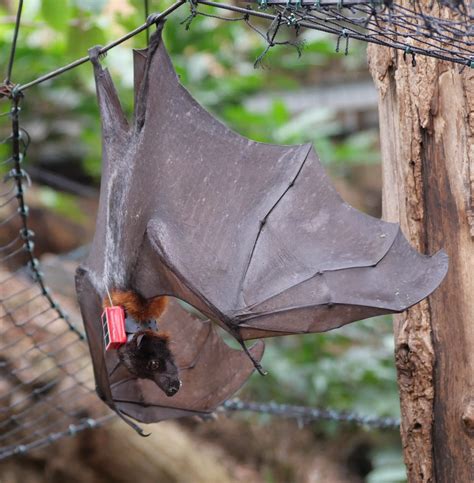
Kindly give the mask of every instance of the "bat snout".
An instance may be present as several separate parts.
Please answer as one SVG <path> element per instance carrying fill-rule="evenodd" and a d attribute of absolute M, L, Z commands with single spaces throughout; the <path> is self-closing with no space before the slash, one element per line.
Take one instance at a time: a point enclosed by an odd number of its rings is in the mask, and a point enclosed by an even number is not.
<path fill-rule="evenodd" d="M 168 397 L 174 396 L 179 390 L 182 384 L 181 380 L 177 377 L 163 376 L 163 375 L 158 377 L 155 381 L 158 385 Z"/>
<path fill-rule="evenodd" d="M 170 397 L 174 396 L 179 390 L 182 384 L 180 380 L 176 381 L 171 382 L 169 387 L 165 394 L 169 397 Z"/>

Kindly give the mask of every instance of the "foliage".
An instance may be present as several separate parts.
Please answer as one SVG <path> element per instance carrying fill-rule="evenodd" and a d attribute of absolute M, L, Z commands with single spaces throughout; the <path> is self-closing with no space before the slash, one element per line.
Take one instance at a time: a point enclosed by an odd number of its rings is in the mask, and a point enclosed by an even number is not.
<path fill-rule="evenodd" d="M 270 372 L 266 378 L 254 376 L 251 389 L 262 400 L 274 399 L 280 402 L 289 401 L 294 403 L 337 408 L 341 410 L 354 410 L 361 413 L 394 416 L 399 415 L 395 369 L 393 365 L 393 344 L 390 317 L 378 317 L 326 333 L 301 336 L 293 336 L 269 341 L 264 361 Z"/>
<path fill-rule="evenodd" d="M 85 224 L 88 220 L 78 205 L 76 197 L 66 193 L 57 191 L 47 187 L 41 187 L 38 193 L 39 200 L 41 205 L 57 213 L 66 217 L 71 217 L 78 223 Z"/>

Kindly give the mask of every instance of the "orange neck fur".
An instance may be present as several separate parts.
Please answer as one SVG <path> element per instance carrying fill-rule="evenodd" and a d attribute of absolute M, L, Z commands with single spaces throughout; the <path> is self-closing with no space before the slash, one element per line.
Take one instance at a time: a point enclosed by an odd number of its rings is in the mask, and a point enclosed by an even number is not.
<path fill-rule="evenodd" d="M 111 296 L 113 305 L 118 305 L 123 307 L 128 315 L 138 321 L 146 321 L 152 319 L 158 319 L 163 314 L 166 309 L 168 301 L 167 297 L 163 296 L 159 296 L 149 300 L 146 299 L 136 292 L 130 291 L 111 290 Z M 109 297 L 106 297 L 103 302 L 103 307 L 109 307 L 110 305 Z"/>

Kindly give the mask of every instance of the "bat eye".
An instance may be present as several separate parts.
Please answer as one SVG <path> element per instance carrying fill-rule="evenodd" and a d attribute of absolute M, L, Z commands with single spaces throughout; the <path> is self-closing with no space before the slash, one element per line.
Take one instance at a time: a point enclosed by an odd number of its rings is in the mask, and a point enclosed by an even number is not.
<path fill-rule="evenodd" d="M 160 367 L 160 362 L 157 360 L 151 360 L 148 364 L 148 369 L 152 371 L 157 371 Z"/>

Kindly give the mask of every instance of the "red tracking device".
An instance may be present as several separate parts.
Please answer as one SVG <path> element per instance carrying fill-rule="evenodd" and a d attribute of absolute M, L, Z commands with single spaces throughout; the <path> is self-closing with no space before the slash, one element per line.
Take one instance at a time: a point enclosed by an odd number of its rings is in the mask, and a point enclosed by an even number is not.
<path fill-rule="evenodd" d="M 102 315 L 102 325 L 104 337 L 106 351 L 117 349 L 127 341 L 127 336 L 125 330 L 125 313 L 123 307 L 119 306 L 113 306 L 111 307 L 106 307 Z"/>

